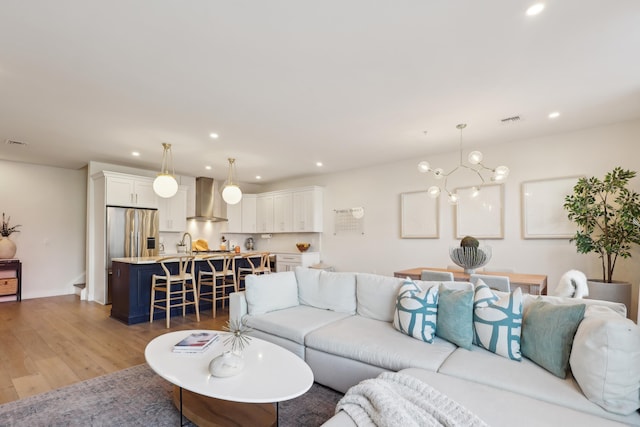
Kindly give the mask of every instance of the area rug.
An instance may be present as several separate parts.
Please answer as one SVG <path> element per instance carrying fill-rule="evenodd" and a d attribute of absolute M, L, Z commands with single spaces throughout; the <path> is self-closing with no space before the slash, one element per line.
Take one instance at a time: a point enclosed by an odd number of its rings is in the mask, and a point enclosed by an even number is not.
<path fill-rule="evenodd" d="M 153 372 L 145 363 L 118 372 L 95 378 L 31 397 L 0 405 L 0 426 L 173 426 L 180 426 L 179 413 L 171 402 L 172 385 Z M 305 395 L 279 404 L 280 426 L 286 427 L 303 426 L 318 426 L 333 416 L 336 404 L 343 394 L 315 383 Z M 185 426 L 194 426 L 186 421 Z"/>

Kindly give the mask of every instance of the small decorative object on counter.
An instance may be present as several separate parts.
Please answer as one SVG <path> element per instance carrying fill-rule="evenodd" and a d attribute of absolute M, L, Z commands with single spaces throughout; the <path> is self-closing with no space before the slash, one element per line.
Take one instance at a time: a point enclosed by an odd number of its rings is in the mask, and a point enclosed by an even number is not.
<path fill-rule="evenodd" d="M 254 248 L 254 241 L 253 237 L 250 237 L 245 240 L 245 247 L 248 251 L 252 251 Z"/>
<path fill-rule="evenodd" d="M 16 229 L 22 225 L 16 225 L 10 228 L 9 225 L 10 217 L 5 217 L 5 212 L 2 215 L 2 224 L 0 228 L 0 235 L 2 236 L 0 239 L 0 259 L 12 259 L 15 255 L 17 248 L 14 242 L 8 238 L 13 232 L 20 232 Z"/>
<path fill-rule="evenodd" d="M 304 252 L 308 250 L 310 246 L 310 243 L 296 243 L 296 245 L 297 249 L 301 252 Z"/>
<path fill-rule="evenodd" d="M 230 335 L 225 338 L 224 343 L 226 345 L 231 343 L 231 350 L 234 352 L 242 352 L 246 346 L 250 345 L 251 338 L 248 334 L 253 330 L 243 321 L 239 322 L 236 320 L 228 320 L 226 324 L 223 328 L 226 331 L 230 332 Z"/>
<path fill-rule="evenodd" d="M 240 355 L 232 351 L 226 351 L 210 361 L 209 368 L 209 372 L 216 377 L 227 377 L 235 375 L 242 371 L 245 365 L 244 360 Z"/>
<path fill-rule="evenodd" d="M 465 273 L 469 274 L 473 274 L 477 268 L 479 268 L 487 264 L 492 256 L 491 247 L 486 246 L 480 247 L 479 241 L 475 238 L 471 236 L 465 236 L 461 241 L 460 247 L 454 247 L 450 248 L 450 258 L 455 264 L 463 268 Z"/>

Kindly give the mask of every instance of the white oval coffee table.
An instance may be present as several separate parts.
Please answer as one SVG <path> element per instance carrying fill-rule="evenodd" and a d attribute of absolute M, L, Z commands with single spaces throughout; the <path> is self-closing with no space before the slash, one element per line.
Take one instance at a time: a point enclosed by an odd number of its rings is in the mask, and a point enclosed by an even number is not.
<path fill-rule="evenodd" d="M 171 350 L 175 344 L 193 332 L 202 332 L 202 330 L 186 330 L 167 333 L 155 338 L 145 348 L 145 358 L 149 366 L 160 376 L 175 385 L 178 389 L 174 393 L 174 401 L 180 400 L 185 416 L 198 425 L 229 425 L 231 413 L 240 425 L 277 424 L 277 403 L 303 395 L 313 385 L 313 374 L 309 366 L 295 354 L 281 347 L 261 339 L 253 338 L 242 353 L 245 363 L 243 371 L 233 377 L 221 378 L 212 376 L 208 370 L 209 361 L 226 350 L 230 350 L 229 346 L 223 344 L 226 332 L 216 331 L 223 335 L 203 353 L 175 353 Z M 182 389 L 196 394 L 183 393 Z M 276 404 L 275 413 L 272 404 Z"/>

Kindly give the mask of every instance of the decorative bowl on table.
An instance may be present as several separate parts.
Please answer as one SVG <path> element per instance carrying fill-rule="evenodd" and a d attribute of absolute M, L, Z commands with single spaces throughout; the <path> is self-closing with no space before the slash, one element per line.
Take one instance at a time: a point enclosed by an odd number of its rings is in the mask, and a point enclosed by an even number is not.
<path fill-rule="evenodd" d="M 310 246 L 310 243 L 296 243 L 296 245 L 297 249 L 301 252 L 304 252 L 308 250 Z"/>
<path fill-rule="evenodd" d="M 487 264 L 491 258 L 492 254 L 491 247 L 487 246 L 475 247 L 458 247 L 450 247 L 450 258 L 455 264 L 463 268 L 465 273 L 469 274 L 473 274 L 477 268 L 479 268 Z"/>

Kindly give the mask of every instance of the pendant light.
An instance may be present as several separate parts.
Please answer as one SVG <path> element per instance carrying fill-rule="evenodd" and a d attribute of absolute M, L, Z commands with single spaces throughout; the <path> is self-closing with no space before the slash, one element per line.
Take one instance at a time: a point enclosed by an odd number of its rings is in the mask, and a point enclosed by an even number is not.
<path fill-rule="evenodd" d="M 240 202 L 242 198 L 242 192 L 238 185 L 234 183 L 235 169 L 235 158 L 228 158 L 229 166 L 228 178 L 222 192 L 222 196 L 224 201 L 228 204 L 234 205 Z"/>
<path fill-rule="evenodd" d="M 460 139 L 459 152 L 460 160 L 458 166 L 447 173 L 441 168 L 432 169 L 429 163 L 425 161 L 421 161 L 418 165 L 418 170 L 422 173 L 432 172 L 436 179 L 444 179 L 443 188 L 447 195 L 450 204 L 457 204 L 459 198 L 458 194 L 449 190 L 447 184 L 448 177 L 462 168 L 468 169 L 474 172 L 480 180 L 482 186 L 486 182 L 485 177 L 481 174 L 484 172 L 490 172 L 491 176 L 489 177 L 490 181 L 497 182 L 505 181 L 509 173 L 509 168 L 505 166 L 499 166 L 495 168 L 491 168 L 486 166 L 482 163 L 483 155 L 480 151 L 472 151 L 468 156 L 469 165 L 463 163 L 462 138 L 462 130 L 468 125 L 464 124 L 459 124 L 455 127 L 460 130 Z M 437 198 L 441 193 L 441 188 L 438 186 L 431 186 L 427 191 L 432 198 Z M 477 197 L 480 192 L 480 186 L 473 186 L 472 197 Z"/>
<path fill-rule="evenodd" d="M 167 143 L 162 143 L 163 149 L 163 155 L 162 159 L 161 170 L 153 182 L 153 187 L 154 191 L 159 197 L 166 198 L 171 198 L 178 192 L 178 184 L 175 178 L 175 173 L 173 167 L 171 144 Z"/>

